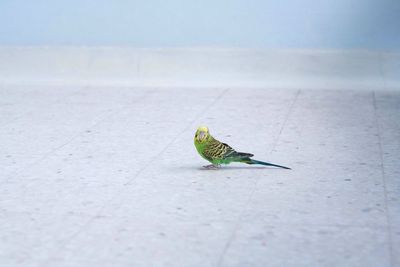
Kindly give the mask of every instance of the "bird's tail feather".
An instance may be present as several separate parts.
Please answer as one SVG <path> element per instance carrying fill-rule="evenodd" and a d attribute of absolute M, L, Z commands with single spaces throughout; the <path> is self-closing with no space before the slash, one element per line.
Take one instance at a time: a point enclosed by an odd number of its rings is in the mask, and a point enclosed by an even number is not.
<path fill-rule="evenodd" d="M 240 152 L 236 152 L 235 156 L 237 156 L 243 158 L 249 158 L 254 156 L 253 154 L 249 153 Z"/>
<path fill-rule="evenodd" d="M 291 168 L 284 166 L 279 165 L 266 162 L 255 160 L 248 158 L 244 160 L 241 162 L 248 164 L 257 164 L 266 166 L 270 166 L 277 167 L 285 169 L 291 169 Z"/>

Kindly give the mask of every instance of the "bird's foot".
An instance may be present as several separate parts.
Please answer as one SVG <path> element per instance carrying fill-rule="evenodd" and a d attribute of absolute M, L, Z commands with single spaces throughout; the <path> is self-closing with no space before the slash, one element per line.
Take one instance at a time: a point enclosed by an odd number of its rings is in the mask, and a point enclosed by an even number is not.
<path fill-rule="evenodd" d="M 209 170 L 216 170 L 220 168 L 220 165 L 212 164 L 203 166 L 205 168 Z"/>

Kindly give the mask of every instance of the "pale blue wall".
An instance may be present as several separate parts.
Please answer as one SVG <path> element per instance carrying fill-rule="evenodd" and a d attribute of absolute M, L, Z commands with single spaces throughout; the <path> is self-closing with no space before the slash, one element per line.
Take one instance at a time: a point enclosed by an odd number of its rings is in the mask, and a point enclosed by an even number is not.
<path fill-rule="evenodd" d="M 253 47 L 348 48 L 396 49 L 400 47 L 400 0 L 281 0 L 270 1 L 266 0 L 139 0 L 135 1 L 121 0 L 8 0 L 0 0 L 0 45 L 130 45 L 142 47 L 187 46 L 200 46 L 207 45 Z"/>

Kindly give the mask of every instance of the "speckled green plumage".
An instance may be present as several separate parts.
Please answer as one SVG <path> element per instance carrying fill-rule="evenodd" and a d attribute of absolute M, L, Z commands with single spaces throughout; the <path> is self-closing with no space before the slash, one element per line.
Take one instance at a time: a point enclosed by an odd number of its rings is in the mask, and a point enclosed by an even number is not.
<path fill-rule="evenodd" d="M 289 169 L 288 167 L 282 166 L 260 161 L 254 160 L 250 158 L 254 155 L 249 153 L 238 152 L 228 145 L 217 140 L 209 134 L 208 127 L 199 127 L 195 134 L 194 143 L 197 150 L 200 155 L 205 159 L 210 162 L 215 166 L 218 166 L 222 164 L 228 164 L 232 162 L 239 162 L 249 164 L 257 164 L 269 166 L 273 166 L 282 168 Z"/>

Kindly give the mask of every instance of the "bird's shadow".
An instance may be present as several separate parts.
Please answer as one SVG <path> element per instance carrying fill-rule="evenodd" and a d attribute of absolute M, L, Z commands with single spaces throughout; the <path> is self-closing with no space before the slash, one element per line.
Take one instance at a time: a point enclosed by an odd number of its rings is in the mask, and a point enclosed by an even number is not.
<path fill-rule="evenodd" d="M 178 168 L 180 169 L 191 170 L 210 171 L 220 171 L 239 170 L 282 170 L 282 168 L 269 167 L 259 166 L 222 166 L 218 168 L 214 169 L 208 169 L 202 166 L 182 166 Z"/>

